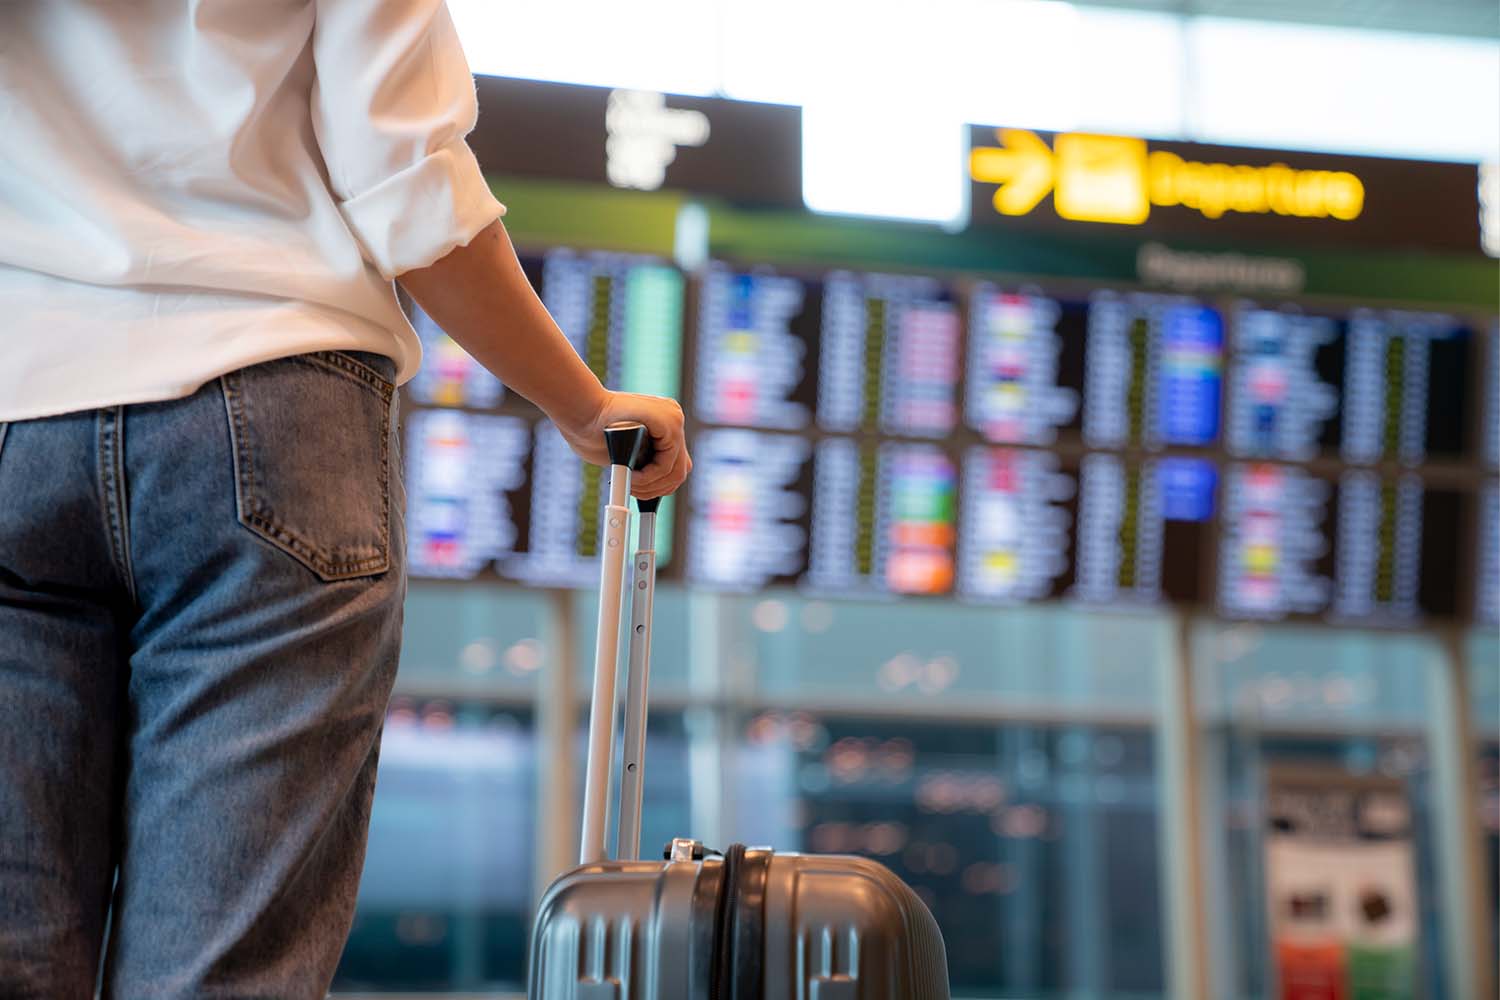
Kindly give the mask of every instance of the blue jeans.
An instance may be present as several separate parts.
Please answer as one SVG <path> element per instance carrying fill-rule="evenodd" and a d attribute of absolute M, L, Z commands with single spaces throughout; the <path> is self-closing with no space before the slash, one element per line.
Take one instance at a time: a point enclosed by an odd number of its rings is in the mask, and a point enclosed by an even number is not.
<path fill-rule="evenodd" d="M 396 669 L 405 585 L 404 510 L 390 362 L 372 355 L 322 352 L 256 366 L 213 380 L 189 398 L 0 425 L 0 997 L 92 998 L 102 964 L 103 996 L 119 999 L 324 997 L 350 927 L 364 854 L 381 728 Z"/>

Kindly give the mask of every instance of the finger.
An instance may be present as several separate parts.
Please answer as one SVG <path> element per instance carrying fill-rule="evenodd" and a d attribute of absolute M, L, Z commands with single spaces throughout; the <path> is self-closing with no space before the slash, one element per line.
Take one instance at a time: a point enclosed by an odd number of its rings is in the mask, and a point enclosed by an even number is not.
<path fill-rule="evenodd" d="M 652 432 L 652 440 L 655 452 L 652 462 L 637 473 L 633 480 L 643 489 L 655 488 L 669 477 L 676 468 L 680 455 L 686 451 L 685 436 L 679 409 L 675 419 L 669 418 L 659 422 L 660 431 L 649 422 L 647 430 Z"/>
<path fill-rule="evenodd" d="M 691 460 L 685 446 L 676 449 L 676 455 L 670 467 L 658 475 L 642 481 L 635 492 L 638 497 L 648 499 L 667 495 L 676 491 L 681 485 L 691 467 Z"/>
<path fill-rule="evenodd" d="M 649 498 L 670 492 L 671 479 L 682 452 L 681 448 L 661 452 L 659 460 L 646 470 L 643 470 L 644 474 L 633 480 L 632 492 L 639 497 Z"/>
<path fill-rule="evenodd" d="M 658 479 L 670 470 L 681 447 L 680 437 L 674 437 L 669 434 L 653 434 L 651 436 L 651 443 L 653 452 L 651 462 L 636 471 L 635 481 L 645 483 Z"/>

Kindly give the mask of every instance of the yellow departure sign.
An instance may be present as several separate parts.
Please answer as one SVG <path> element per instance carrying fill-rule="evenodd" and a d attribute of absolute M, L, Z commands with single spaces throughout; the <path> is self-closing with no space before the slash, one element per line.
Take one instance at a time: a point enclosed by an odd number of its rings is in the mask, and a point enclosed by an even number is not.
<path fill-rule="evenodd" d="M 977 147 L 971 151 L 970 172 L 975 182 L 998 184 L 992 202 L 1001 215 L 1020 216 L 1030 213 L 1050 191 L 1058 216 L 1069 220 L 1134 225 L 1146 222 L 1152 207 L 1183 207 L 1214 220 L 1231 212 L 1351 221 L 1364 209 L 1365 186 L 1358 176 L 1347 171 L 1299 170 L 1282 163 L 1258 166 L 1193 161 L 1166 150 L 1150 150 L 1145 139 L 1075 133 L 1058 134 L 1052 147 L 1034 132 L 1018 129 L 998 129 L 999 147 Z"/>

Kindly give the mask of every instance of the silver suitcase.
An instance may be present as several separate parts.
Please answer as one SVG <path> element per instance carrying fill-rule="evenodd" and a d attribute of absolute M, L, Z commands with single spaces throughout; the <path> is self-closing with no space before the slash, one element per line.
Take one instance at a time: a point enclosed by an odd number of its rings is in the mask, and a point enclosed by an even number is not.
<path fill-rule="evenodd" d="M 606 857 L 605 826 L 614 737 L 616 666 L 627 541 L 629 476 L 649 461 L 650 439 L 641 424 L 621 424 L 605 432 L 612 464 L 609 502 L 604 511 L 600 550 L 603 561 L 580 865 L 553 881 L 538 907 L 530 952 L 528 1000 L 949 1000 L 945 947 L 933 916 L 911 889 L 882 865 L 858 857 L 806 855 L 733 845 L 719 854 L 688 838 L 674 840 L 662 860 L 639 860 L 639 834 L 655 558 L 655 501 L 640 502 L 639 550 L 634 554 L 621 797 L 616 860 Z"/>

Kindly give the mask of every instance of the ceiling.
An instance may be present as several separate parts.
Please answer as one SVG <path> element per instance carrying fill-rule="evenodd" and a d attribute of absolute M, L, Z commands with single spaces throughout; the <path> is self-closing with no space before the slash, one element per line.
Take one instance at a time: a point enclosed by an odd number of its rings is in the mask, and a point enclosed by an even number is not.
<path fill-rule="evenodd" d="M 1105 6 L 1168 13 L 1327 25 L 1334 26 L 1500 39 L 1500 0 L 1080 0 L 1086 6 Z"/>

